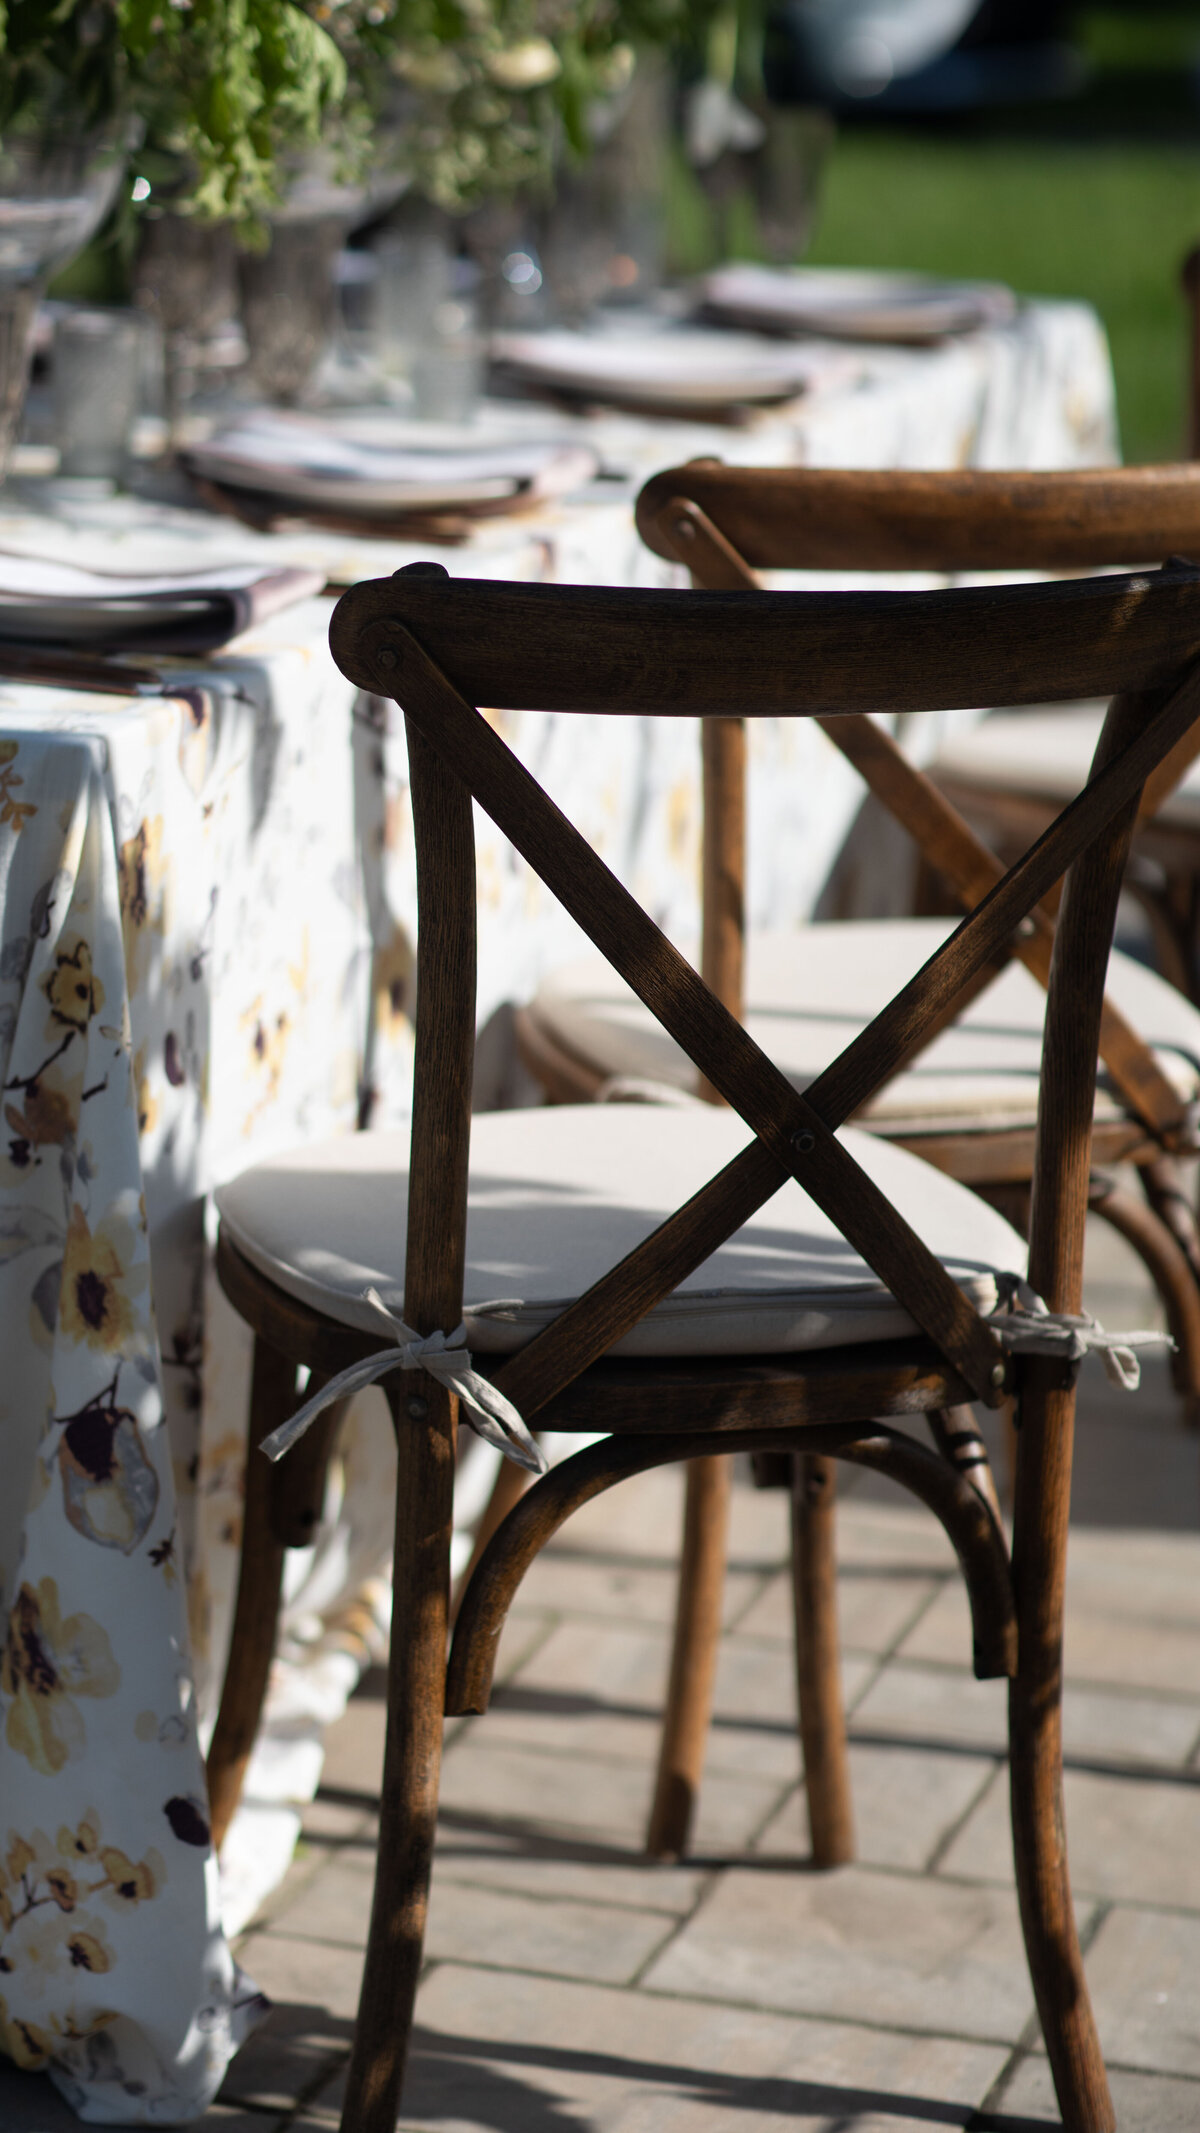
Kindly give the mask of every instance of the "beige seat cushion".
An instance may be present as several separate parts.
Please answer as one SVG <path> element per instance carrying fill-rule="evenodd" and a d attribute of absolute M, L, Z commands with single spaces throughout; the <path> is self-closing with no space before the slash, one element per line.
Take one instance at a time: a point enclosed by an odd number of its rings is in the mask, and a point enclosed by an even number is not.
<path fill-rule="evenodd" d="M 472 1350 L 505 1354 L 523 1345 L 748 1144 L 749 1130 L 733 1113 L 711 1107 L 677 1110 L 632 1105 L 590 1105 L 487 1114 L 473 1121 L 465 1317 Z M 626 1337 L 615 1353 L 650 1356 L 774 1353 L 903 1337 L 914 1330 L 911 1319 L 795 1183 L 789 1183 Z M 253 1265 L 291 1295 L 350 1325 L 374 1332 L 378 1323 L 361 1296 L 373 1284 L 393 1310 L 403 1308 L 408 1137 L 381 1133 L 325 1141 L 245 1172 L 217 1195 L 223 1229 Z M 984 1203 L 920 1159 L 849 1128 L 840 1137 L 948 1267 L 981 1312 L 994 1308 L 997 1273 L 1023 1273 L 1026 1247 L 1009 1225 Z"/>
<path fill-rule="evenodd" d="M 1007 791 L 1046 799 L 1060 806 L 1073 799 L 1086 782 L 1107 707 L 1100 702 L 1083 705 L 991 714 L 975 726 L 945 741 L 929 770 L 931 777 L 967 783 L 983 790 Z M 1160 807 L 1158 820 L 1194 829 L 1200 822 L 1200 764 L 1191 766 L 1176 792 Z"/>
<path fill-rule="evenodd" d="M 751 1036 L 799 1088 L 806 1085 L 930 957 L 953 928 L 952 920 L 857 921 L 804 927 L 790 934 L 754 934 L 747 943 L 746 1024 Z M 913 1064 L 878 1095 L 865 1116 L 889 1131 L 929 1131 L 936 1124 L 1003 1128 L 1032 1123 L 1036 1112 L 1045 992 L 1023 965 L 1013 962 Z M 545 981 L 530 1005 L 537 1021 L 558 1043 L 606 1076 L 635 1078 L 681 1089 L 693 1089 L 696 1074 L 686 1056 L 602 957 L 592 955 L 562 967 Z M 1200 1095 L 1200 1011 L 1156 974 L 1116 951 L 1108 972 L 1111 996 L 1140 1034 L 1155 1045 L 1162 1068 L 1186 1101 Z M 1099 1117 L 1121 1116 L 1120 1105 L 1102 1082 L 1096 1109 Z"/>

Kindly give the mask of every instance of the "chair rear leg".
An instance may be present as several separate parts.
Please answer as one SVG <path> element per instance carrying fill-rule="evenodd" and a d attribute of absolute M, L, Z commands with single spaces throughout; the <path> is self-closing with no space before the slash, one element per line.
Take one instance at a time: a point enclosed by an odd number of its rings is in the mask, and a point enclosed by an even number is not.
<path fill-rule="evenodd" d="M 257 1337 L 254 1344 L 239 1578 L 233 1626 L 219 1710 L 207 1758 L 207 1779 L 213 1844 L 219 1848 L 235 1812 L 260 1721 L 277 1634 L 285 1548 L 274 1534 L 272 1512 L 272 1467 L 258 1449 L 263 1439 L 295 1410 L 296 1365 Z"/>
<path fill-rule="evenodd" d="M 392 1627 L 388 1669 L 387 1726 L 375 1887 L 358 2014 L 341 2123 L 343 2133 L 394 2133 L 421 1964 L 436 1822 L 443 1731 L 454 1469 L 453 1398 L 431 1379 L 407 1376 L 388 1385 L 398 1451 Z"/>
<path fill-rule="evenodd" d="M 729 1456 L 711 1456 L 691 1461 L 687 1466 L 683 1540 L 671 1666 L 655 1790 L 646 1837 L 647 1852 L 655 1858 L 678 1858 L 686 1849 L 703 1769 L 712 1704 L 720 1631 L 733 1465 Z"/>
<path fill-rule="evenodd" d="M 798 1703 L 813 1864 L 824 1869 L 854 1859 L 855 1841 L 841 1682 L 837 1612 L 836 1511 L 836 1461 L 826 1456 L 799 1454 L 794 1459 L 792 1503 L 793 1590 Z"/>
<path fill-rule="evenodd" d="M 1067 1529 L 1075 1400 L 1074 1384 L 1064 1384 L 1061 1363 L 1027 1358 L 1023 1369 L 1014 1521 L 1013 1574 L 1018 1616 L 1018 1669 L 1009 1693 L 1011 1809 L 1017 1888 L 1031 1978 L 1066 2133 L 1115 2133 L 1116 2122 L 1082 1964 L 1069 1883 L 1062 1787 L 1062 1647 Z"/>

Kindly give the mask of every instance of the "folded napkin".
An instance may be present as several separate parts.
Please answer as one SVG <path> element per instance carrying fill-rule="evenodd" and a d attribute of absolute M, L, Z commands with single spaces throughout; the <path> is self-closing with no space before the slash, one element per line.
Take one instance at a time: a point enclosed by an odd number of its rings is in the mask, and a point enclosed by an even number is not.
<path fill-rule="evenodd" d="M 191 655 L 211 652 L 286 607 L 323 589 L 323 573 L 305 568 L 272 568 L 254 561 L 162 576 L 106 572 L 45 557 L 0 551 L 0 642 L 111 651 L 125 649 Z"/>

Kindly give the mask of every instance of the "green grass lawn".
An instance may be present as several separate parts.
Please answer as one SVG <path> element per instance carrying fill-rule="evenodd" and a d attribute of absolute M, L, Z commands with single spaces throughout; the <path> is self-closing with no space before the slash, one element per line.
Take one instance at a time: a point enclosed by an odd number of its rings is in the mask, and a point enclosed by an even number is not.
<path fill-rule="evenodd" d="M 913 268 L 952 275 L 1003 279 L 1023 293 L 1080 297 L 1095 305 L 1108 331 L 1116 378 L 1124 455 L 1133 462 L 1174 457 L 1183 445 L 1187 322 L 1178 284 L 1179 260 L 1200 237 L 1200 121 L 1195 142 L 1073 138 L 1005 137 L 862 127 L 841 132 L 827 167 L 816 235 L 807 257 L 812 263 Z"/>

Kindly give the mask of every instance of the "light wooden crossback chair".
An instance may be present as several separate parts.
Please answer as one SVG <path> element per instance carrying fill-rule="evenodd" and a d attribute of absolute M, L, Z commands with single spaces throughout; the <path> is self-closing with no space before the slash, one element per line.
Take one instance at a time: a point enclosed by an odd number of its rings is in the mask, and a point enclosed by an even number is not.
<path fill-rule="evenodd" d="M 1101 719 L 1103 706 L 1080 706 L 1041 715 L 1035 740 L 1026 715 L 1001 715 L 949 741 L 930 768 L 932 777 L 998 853 L 1013 857 L 1040 833 L 1078 783 Z M 1149 924 L 1156 963 L 1172 983 L 1200 1004 L 1200 767 L 1184 764 L 1175 781 L 1161 781 L 1145 796 L 1132 848 L 1125 889 L 1139 902 Z M 1126 565 L 1175 553 L 1200 557 L 1200 467 L 1193 465 L 1140 466 L 1084 476 L 1079 527 L 1105 542 L 1106 558 Z M 1180 278 L 1189 313 L 1185 448 L 1192 462 L 1200 458 L 1200 247 L 1185 258 Z M 1131 543 L 1139 535 L 1153 534 L 1153 546 L 1138 549 Z"/>
<path fill-rule="evenodd" d="M 484 1709 L 505 1612 L 529 1562 L 571 1511 L 623 1477 L 712 1448 L 801 1450 L 858 1461 L 904 1481 L 941 1519 L 957 1547 L 971 1599 L 977 1671 L 1009 1675 L 1012 1808 L 1020 1907 L 1038 2007 L 1065 2123 L 1077 2133 L 1108 2133 L 1114 2121 L 1074 1929 L 1063 1834 L 1061 1779 L 1062 1602 L 1077 1354 L 1105 1338 L 1078 1320 L 1100 998 L 1129 830 L 1141 785 L 1200 714 L 1200 572 L 1177 568 L 1141 578 L 906 596 L 647 593 L 457 581 L 427 564 L 346 594 L 331 626 L 336 661 L 358 687 L 397 699 L 407 719 L 418 874 L 418 1000 L 413 1135 L 349 1136 L 255 1168 L 221 1192 L 220 1275 L 264 1357 L 255 1437 L 295 1404 L 283 1381 L 306 1364 L 335 1401 L 372 1376 L 385 1382 L 398 1449 L 393 1619 L 379 1857 L 362 1993 L 342 2123 L 349 2133 L 393 2133 L 418 1973 L 436 1816 L 443 1713 Z M 1085 694 L 1117 690 L 1094 778 L 1054 827 L 803 1095 L 780 1073 L 540 789 L 475 705 L 623 715 L 810 716 Z M 726 1101 L 677 1113 L 624 1104 L 469 1115 L 475 1018 L 474 796 Z M 917 1048 L 1068 868 L 1051 970 L 1026 1288 L 1023 1242 L 1000 1216 L 917 1158 L 840 1124 Z M 529 1457 L 526 1427 L 611 1432 L 539 1478 L 497 1531 L 471 1580 L 446 1662 L 455 1430 L 463 1419 Z M 1012 1558 L 985 1492 L 901 1421 L 1013 1395 L 1021 1413 Z M 308 1402 L 271 1444 L 278 1451 L 313 1413 Z"/>
<path fill-rule="evenodd" d="M 704 460 L 655 475 L 637 501 L 638 527 L 655 553 L 685 563 L 698 587 L 755 590 L 753 567 L 957 570 L 1025 564 L 1077 568 L 1153 552 L 1156 539 L 1200 531 L 1200 469 L 1013 475 L 744 469 Z M 703 857 L 701 969 L 710 986 L 797 1086 L 806 1087 L 841 1043 L 850 1043 L 901 979 L 915 974 L 951 930 L 947 921 L 851 922 L 745 936 L 745 732 L 738 718 L 703 724 Z M 1190 1415 L 1200 1406 L 1200 1240 L 1176 1159 L 1194 1148 L 1200 1081 L 1200 1012 L 1160 977 L 1115 952 L 1101 1022 L 1102 1077 L 1094 1129 L 1094 1163 L 1133 1162 L 1144 1187 L 1144 1200 L 1095 1168 L 1088 1185 L 1091 1203 L 1137 1250 L 1161 1293 L 1174 1342 L 1173 1370 Z M 856 1113 L 856 1121 L 970 1185 L 1027 1227 L 1045 1002 L 1053 933 L 1054 892 L 958 1004 L 955 1020 Z M 586 956 L 550 975 L 516 1019 L 522 1057 L 555 1101 L 585 1101 L 614 1088 L 716 1094 L 602 957 Z M 713 1457 L 690 1468 L 674 1656 L 647 1847 L 658 1856 L 684 1850 L 700 1783 L 718 1649 L 730 1479 L 729 1463 Z M 833 1462 L 775 1462 L 774 1479 L 792 1485 L 799 1700 L 813 1862 L 829 1866 L 853 1856 L 853 1827 L 836 1683 L 837 1656 L 827 1595 L 835 1580 Z M 975 906 L 1002 874 L 1002 865 L 879 725 L 862 713 L 821 719 L 823 729 L 966 909 Z M 1147 782 L 1138 820 L 1200 746 L 1198 727 Z M 977 1456 L 974 1426 L 965 1414 L 942 1418 L 939 1427 L 965 1460 Z M 1100 733 L 1097 719 L 1089 753 L 1058 797 L 1060 806 L 1078 789 Z"/>

